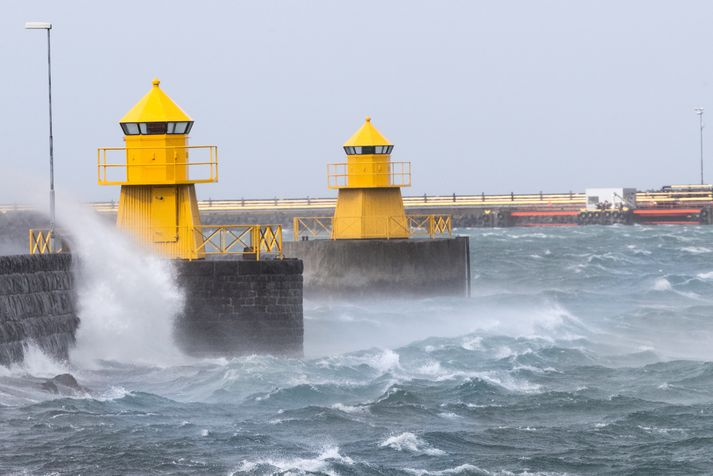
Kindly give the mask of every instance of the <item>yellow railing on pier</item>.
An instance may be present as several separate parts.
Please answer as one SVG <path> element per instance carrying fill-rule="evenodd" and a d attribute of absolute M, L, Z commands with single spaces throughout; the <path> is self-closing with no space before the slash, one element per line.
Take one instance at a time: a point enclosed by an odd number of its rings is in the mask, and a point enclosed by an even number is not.
<path fill-rule="evenodd" d="M 57 230 L 41 229 L 29 229 L 29 250 L 31 255 L 38 254 L 46 254 L 61 253 L 68 250 L 66 244 Z"/>
<path fill-rule="evenodd" d="M 210 183 L 218 181 L 218 154 L 216 146 L 208 145 L 200 146 L 147 147 L 143 148 L 133 147 L 129 148 L 109 147 L 98 149 L 97 166 L 97 179 L 99 185 L 133 185 L 148 184 L 152 185 L 194 183 Z M 207 158 L 191 162 L 190 156 L 193 151 L 203 154 L 207 153 Z M 156 162 L 148 162 L 148 156 L 153 156 Z M 138 154 L 139 158 L 135 162 L 132 154 Z"/>
<path fill-rule="evenodd" d="M 270 256 L 280 259 L 284 258 L 283 251 L 283 234 L 281 225 L 203 225 L 191 227 L 197 238 L 195 251 L 199 254 L 212 255 L 241 255 L 259 260 L 263 257 Z M 30 229 L 29 234 L 29 244 L 30 254 L 42 254 L 59 253 L 69 251 L 66 243 L 57 232 L 44 229 Z M 152 230 L 148 230 L 147 236 L 152 236 Z"/>
<path fill-rule="evenodd" d="M 198 247 L 198 251 L 202 251 L 207 255 L 254 255 L 258 261 L 263 255 L 270 254 L 283 259 L 282 225 L 201 225 L 193 228 L 201 238 L 201 242 Z"/>
<path fill-rule="evenodd" d="M 406 215 L 406 224 L 401 217 L 340 217 L 338 225 L 343 230 L 355 229 L 359 228 L 364 229 L 375 228 L 386 231 L 386 239 L 392 237 L 403 237 L 404 233 L 411 237 L 423 237 L 434 238 L 444 236 L 452 237 L 452 217 L 448 215 Z M 336 220 L 332 217 L 320 216 L 316 217 L 293 217 L 293 239 L 297 241 L 305 239 L 333 239 L 332 231 Z M 374 227 L 374 220 L 379 222 L 380 226 Z M 365 220 L 369 220 L 369 226 L 365 227 Z M 382 233 L 377 237 L 382 238 Z"/>

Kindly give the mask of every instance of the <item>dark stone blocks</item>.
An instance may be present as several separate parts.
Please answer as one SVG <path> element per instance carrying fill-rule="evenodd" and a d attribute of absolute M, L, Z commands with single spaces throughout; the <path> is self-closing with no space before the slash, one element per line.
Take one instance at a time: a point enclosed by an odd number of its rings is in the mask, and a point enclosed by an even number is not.
<path fill-rule="evenodd" d="M 53 255 L 24 255 L 0 257 L 0 365 L 6 365 L 23 360 L 25 345 L 30 342 L 35 343 L 47 354 L 59 359 L 67 359 L 69 347 L 75 343 L 75 333 L 79 323 L 75 308 L 74 280 L 72 273 L 72 256 L 68 254 L 55 254 Z"/>
<path fill-rule="evenodd" d="M 179 344 L 184 351 L 192 355 L 205 356 L 229 356 L 262 353 L 278 355 L 303 355 L 302 262 L 294 259 L 255 261 L 228 259 L 209 259 L 209 260 L 176 262 L 178 279 L 186 294 L 186 302 L 184 311 L 177 321 L 176 333 Z"/>

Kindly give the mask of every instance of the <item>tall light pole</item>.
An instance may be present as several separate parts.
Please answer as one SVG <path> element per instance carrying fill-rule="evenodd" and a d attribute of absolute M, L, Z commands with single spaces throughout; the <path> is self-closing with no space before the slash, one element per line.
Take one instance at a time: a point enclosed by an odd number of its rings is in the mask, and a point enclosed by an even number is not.
<path fill-rule="evenodd" d="M 699 117 L 700 141 L 700 182 L 702 186 L 704 184 L 703 165 L 703 134 L 704 124 L 703 120 L 704 108 L 695 108 L 694 110 Z"/>
<path fill-rule="evenodd" d="M 54 238 L 55 218 L 55 201 L 54 178 L 53 155 L 53 132 L 52 109 L 51 67 L 51 50 L 50 33 L 52 28 L 52 24 L 47 22 L 28 22 L 24 25 L 26 29 L 41 30 L 46 30 L 47 34 L 47 49 L 48 71 L 49 111 L 49 154 L 50 176 L 50 237 Z"/>

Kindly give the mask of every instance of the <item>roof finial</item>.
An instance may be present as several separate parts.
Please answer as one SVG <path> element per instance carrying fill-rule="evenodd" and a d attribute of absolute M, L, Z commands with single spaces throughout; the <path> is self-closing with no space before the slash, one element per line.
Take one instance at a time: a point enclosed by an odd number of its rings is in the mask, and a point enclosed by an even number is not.
<path fill-rule="evenodd" d="M 152 83 L 154 87 L 158 87 L 160 83 L 160 80 L 156 77 L 155 77 L 152 82 Z"/>
<path fill-rule="evenodd" d="M 369 122 L 371 121 L 371 117 L 370 116 L 366 116 L 365 120 L 367 121 L 365 122 Z"/>

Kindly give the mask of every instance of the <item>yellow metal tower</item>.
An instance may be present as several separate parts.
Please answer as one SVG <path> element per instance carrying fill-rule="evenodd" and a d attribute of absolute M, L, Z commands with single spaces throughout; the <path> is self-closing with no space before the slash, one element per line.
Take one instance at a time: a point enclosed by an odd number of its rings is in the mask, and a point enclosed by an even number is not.
<path fill-rule="evenodd" d="M 330 189 L 338 189 L 338 197 L 332 227 L 332 239 L 374 239 L 409 238 L 409 226 L 405 213 L 400 188 L 411 184 L 410 162 L 392 162 L 390 156 L 393 146 L 372 124 L 369 116 L 364 124 L 343 146 L 347 156 L 347 163 L 328 164 L 328 184 Z"/>
<path fill-rule="evenodd" d="M 100 185 L 121 185 L 117 224 L 121 228 L 128 230 L 138 238 L 166 257 L 182 259 L 199 259 L 204 257 L 204 251 L 201 247 L 200 220 L 194 184 L 216 182 L 218 178 L 217 161 L 217 148 L 213 146 L 188 146 L 188 136 L 194 121 L 167 95 L 159 88 L 159 79 L 154 79 L 152 89 L 119 121 L 125 136 L 126 148 L 100 148 L 98 152 L 98 181 Z M 189 152 L 209 155 L 206 160 L 189 162 Z M 124 155 L 125 161 L 110 163 L 107 157 L 115 153 Z M 192 178 L 190 173 L 197 170 L 200 176 Z"/>

